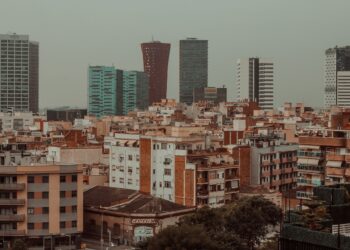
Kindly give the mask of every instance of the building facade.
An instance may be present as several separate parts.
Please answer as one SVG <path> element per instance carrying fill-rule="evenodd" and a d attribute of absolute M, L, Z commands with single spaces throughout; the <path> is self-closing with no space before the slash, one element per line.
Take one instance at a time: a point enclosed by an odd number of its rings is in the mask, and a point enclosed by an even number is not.
<path fill-rule="evenodd" d="M 28 35 L 20 35 L 13 33 L 15 34 L 0 34 L 0 55 L 1 59 L 0 64 L 0 82 L 1 86 L 0 93 L 0 110 L 3 111 L 11 110 L 16 111 L 31 111 L 35 113 L 38 113 L 39 83 L 39 43 L 30 41 Z"/>
<path fill-rule="evenodd" d="M 194 100 L 193 96 L 193 92 L 195 88 L 204 88 L 208 86 L 208 40 L 199 40 L 195 38 L 188 38 L 185 40 L 180 40 L 180 56 L 179 60 L 180 64 L 179 68 L 180 68 L 179 76 L 180 82 L 180 102 L 190 105 Z"/>
<path fill-rule="evenodd" d="M 0 177 L 0 184 L 1 188 L 0 195 L 0 232 L 4 241 L 12 243 L 15 238 L 20 238 L 24 239 L 28 249 L 39 247 L 44 248 L 52 246 L 65 245 L 80 245 L 80 235 L 83 230 L 83 196 L 82 183 L 83 179 L 81 166 L 74 165 L 60 164 L 49 165 L 45 164 L 17 165 L 13 165 L 0 166 L 1 170 Z"/>
<path fill-rule="evenodd" d="M 347 98 L 348 94 L 344 88 L 344 73 L 339 72 L 346 71 L 350 71 L 350 46 L 345 47 L 338 47 L 327 49 L 325 53 L 326 59 L 325 57 L 324 79 L 325 89 L 324 100 L 324 104 L 326 108 L 337 105 L 341 106 L 349 104 L 345 102 L 343 97 Z M 338 73 L 339 75 L 340 78 L 338 78 Z M 339 85 L 337 84 L 339 80 Z"/>
<path fill-rule="evenodd" d="M 129 114 L 127 113 L 136 109 L 144 110 L 148 108 L 149 98 L 149 79 L 147 74 L 143 72 L 137 71 L 123 71 L 123 87 L 122 91 L 118 89 L 118 92 L 123 92 L 122 99 L 123 97 L 122 114 L 124 115 Z"/>
<path fill-rule="evenodd" d="M 153 42 L 143 43 L 141 45 L 143 56 L 144 71 L 149 77 L 149 105 L 153 105 L 153 102 L 158 102 L 162 99 L 166 99 L 167 93 L 167 84 L 168 64 L 170 49 L 170 43 L 162 43 L 158 41 L 151 41 Z"/>
<path fill-rule="evenodd" d="M 117 85 L 119 81 L 123 80 L 116 77 L 120 75 L 118 74 L 114 66 L 89 66 L 88 71 L 88 114 L 93 116 L 100 117 L 110 115 L 117 115 Z"/>
<path fill-rule="evenodd" d="M 48 121 L 67 121 L 74 122 L 75 119 L 83 119 L 86 114 L 87 116 L 87 110 L 85 109 L 48 109 L 46 112 Z"/>
<path fill-rule="evenodd" d="M 194 88 L 193 91 L 193 102 L 196 103 L 200 101 L 206 101 L 211 102 L 215 104 L 217 104 L 221 102 L 226 102 L 227 100 L 227 89 L 224 87 L 220 88 L 210 87 L 206 87 L 204 88 Z"/>
<path fill-rule="evenodd" d="M 237 62 L 237 83 L 238 99 L 241 100 L 245 99 L 250 101 L 254 101 L 258 103 L 259 107 L 266 110 L 273 109 L 274 105 L 274 64 L 272 60 L 259 58 L 246 58 L 244 59 L 239 59 Z"/>

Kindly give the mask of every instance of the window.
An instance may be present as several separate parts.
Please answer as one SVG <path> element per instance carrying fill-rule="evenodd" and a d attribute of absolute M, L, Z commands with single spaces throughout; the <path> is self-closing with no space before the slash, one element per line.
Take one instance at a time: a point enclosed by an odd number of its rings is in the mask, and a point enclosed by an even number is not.
<path fill-rule="evenodd" d="M 61 208 L 60 206 L 60 213 L 66 213 L 66 207 L 62 206 Z"/>
<path fill-rule="evenodd" d="M 66 176 L 60 176 L 60 182 L 62 183 L 66 182 Z"/>
<path fill-rule="evenodd" d="M 28 192 L 27 195 L 28 199 L 34 199 L 34 192 Z"/>
<path fill-rule="evenodd" d="M 43 215 L 44 214 L 48 214 L 49 212 L 49 207 L 43 207 L 42 210 Z"/>
<path fill-rule="evenodd" d="M 77 206 L 75 205 L 73 206 L 72 207 L 72 213 L 76 213 L 77 211 Z"/>
<path fill-rule="evenodd" d="M 161 143 L 161 149 L 166 150 L 167 148 L 167 144 L 165 143 Z"/>
<path fill-rule="evenodd" d="M 72 221 L 72 228 L 76 228 L 77 226 L 77 221 Z"/>
<path fill-rule="evenodd" d="M 27 182 L 30 183 L 34 183 L 34 176 L 28 176 L 27 178 Z"/>
<path fill-rule="evenodd" d="M 71 196 L 72 197 L 77 197 L 77 191 L 72 191 Z"/>
<path fill-rule="evenodd" d="M 128 155 L 128 160 L 131 161 L 132 161 L 133 158 L 132 155 Z"/>
<path fill-rule="evenodd" d="M 171 169 L 164 169 L 164 175 L 171 175 Z"/>
<path fill-rule="evenodd" d="M 128 179 L 128 185 L 132 185 L 133 184 L 132 179 Z"/>
<path fill-rule="evenodd" d="M 27 213 L 30 215 L 34 214 L 34 208 L 30 207 L 27 209 Z"/>
<path fill-rule="evenodd" d="M 42 225 L 42 229 L 49 229 L 49 223 L 47 222 L 43 222 Z"/>
<path fill-rule="evenodd" d="M 74 182 L 77 182 L 77 175 L 72 175 L 71 179 L 73 183 Z"/>
<path fill-rule="evenodd" d="M 112 177 L 112 182 L 115 182 L 116 180 L 115 176 Z"/>
<path fill-rule="evenodd" d="M 133 167 L 128 167 L 128 174 L 130 174 L 131 175 L 133 171 L 132 168 Z"/>
<path fill-rule="evenodd" d="M 49 192 L 42 192 L 42 198 L 44 199 L 48 199 L 49 197 Z"/>
<path fill-rule="evenodd" d="M 140 160 L 140 156 L 138 155 L 136 155 L 136 161 L 139 161 Z"/>
<path fill-rule="evenodd" d="M 48 183 L 49 181 L 49 176 L 42 176 L 42 183 Z"/>
<path fill-rule="evenodd" d="M 65 228 L 66 227 L 65 222 L 66 221 L 61 221 L 60 224 L 60 228 Z"/>
<path fill-rule="evenodd" d="M 27 226 L 28 230 L 33 230 L 34 228 L 34 223 L 28 223 Z"/>
<path fill-rule="evenodd" d="M 122 185 L 124 182 L 124 178 L 120 178 L 119 181 Z"/>
<path fill-rule="evenodd" d="M 165 180 L 164 185 L 166 188 L 171 188 L 171 182 L 167 181 L 166 182 Z"/>
<path fill-rule="evenodd" d="M 65 198 L 66 196 L 66 192 L 64 191 L 60 191 L 60 198 Z"/>

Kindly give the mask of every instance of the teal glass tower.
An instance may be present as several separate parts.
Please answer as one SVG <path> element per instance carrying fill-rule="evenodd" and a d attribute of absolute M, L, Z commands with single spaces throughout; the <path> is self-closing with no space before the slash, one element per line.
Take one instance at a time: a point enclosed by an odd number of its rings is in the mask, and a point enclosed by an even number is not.
<path fill-rule="evenodd" d="M 149 78 L 147 74 L 143 72 L 137 71 L 123 71 L 123 87 L 122 91 L 123 95 L 123 115 L 125 115 L 129 112 L 137 109 L 139 110 L 143 110 L 147 109 L 149 100 Z"/>
<path fill-rule="evenodd" d="M 117 75 L 115 67 L 111 66 L 89 66 L 88 73 L 88 114 L 95 116 L 99 118 L 103 116 L 113 115 L 117 115 L 117 83 L 119 79 L 117 79 Z"/>

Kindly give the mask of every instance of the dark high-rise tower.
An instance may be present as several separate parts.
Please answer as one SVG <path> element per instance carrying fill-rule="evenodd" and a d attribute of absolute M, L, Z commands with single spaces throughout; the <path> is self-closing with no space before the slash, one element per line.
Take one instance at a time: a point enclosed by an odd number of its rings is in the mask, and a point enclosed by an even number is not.
<path fill-rule="evenodd" d="M 180 56 L 179 60 L 180 64 L 180 102 L 188 104 L 192 104 L 193 100 L 193 90 L 196 88 L 204 88 L 208 86 L 208 40 L 199 40 L 195 38 L 188 38 L 185 40 L 180 40 Z"/>
<path fill-rule="evenodd" d="M 38 112 L 38 97 L 39 91 L 38 89 L 39 79 L 38 75 L 39 71 L 39 46 L 37 42 L 29 41 L 29 36 L 16 34 L 0 34 L 0 55 L 1 59 L 0 64 L 1 69 L 0 72 L 0 82 L 1 86 L 0 93 L 0 111 L 6 111 L 10 110 L 17 111 L 27 111 Z"/>
<path fill-rule="evenodd" d="M 150 106 L 153 102 L 157 102 L 167 97 L 167 76 L 170 47 L 170 43 L 162 43 L 158 41 L 155 41 L 147 43 L 142 43 L 141 47 L 143 55 L 144 68 L 144 72 L 149 76 L 149 102 Z"/>

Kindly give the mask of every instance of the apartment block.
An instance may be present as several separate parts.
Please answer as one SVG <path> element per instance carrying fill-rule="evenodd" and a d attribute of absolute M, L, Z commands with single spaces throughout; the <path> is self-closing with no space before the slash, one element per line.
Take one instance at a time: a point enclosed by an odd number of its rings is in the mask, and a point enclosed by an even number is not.
<path fill-rule="evenodd" d="M 79 246 L 80 242 L 80 235 L 83 229 L 83 212 L 82 167 L 72 164 L 43 164 L 17 165 L 14 163 L 11 165 L 6 165 L 0 166 L 0 209 L 0 232 L 6 242 L 12 242 L 17 238 L 21 238 L 25 240 L 28 249 L 40 247 L 44 248 L 52 246 L 64 245 L 69 246 Z"/>
<path fill-rule="evenodd" d="M 114 134 L 113 139 L 109 138 L 105 138 L 106 145 L 110 150 L 110 186 L 115 187 L 136 190 L 162 198 L 182 205 L 191 206 L 201 206 L 206 204 L 213 207 L 222 205 L 234 199 L 234 193 L 238 192 L 239 184 L 238 163 L 234 162 L 232 154 L 225 149 L 220 149 L 220 143 L 214 139 L 208 144 L 210 138 L 203 135 L 193 135 L 190 137 L 186 137 L 185 131 L 180 131 L 168 130 L 174 136 L 163 135 Z"/>
<path fill-rule="evenodd" d="M 22 35 L 14 33 L 12 34 L 0 34 L 0 58 L 1 56 L 0 69 L 1 92 L 0 101 L 0 111 L 5 112 L 9 110 L 15 111 L 26 112 L 30 111 L 36 113 L 38 112 L 39 86 L 39 44 L 36 42 L 30 41 L 28 35 Z"/>
<path fill-rule="evenodd" d="M 220 88 L 212 87 L 206 87 L 204 88 L 193 88 L 193 102 L 198 103 L 196 102 L 202 101 L 206 101 L 211 102 L 215 104 L 217 104 L 221 102 L 226 102 L 227 100 L 227 89 L 224 87 Z"/>
<path fill-rule="evenodd" d="M 298 166 L 298 185 L 302 190 L 297 193 L 297 198 L 302 199 L 309 199 L 313 194 L 313 189 L 319 186 L 345 183 L 350 180 L 350 170 L 349 165 L 350 161 L 349 152 L 349 142 L 350 130 L 344 130 L 322 129 L 318 130 L 312 130 L 306 131 L 299 136 Z"/>
<path fill-rule="evenodd" d="M 269 59 L 255 58 L 246 58 L 244 59 L 239 59 L 237 62 L 237 82 L 238 100 L 247 100 L 257 102 L 260 108 L 267 110 L 273 109 L 274 105 L 274 65 L 273 61 Z"/>

